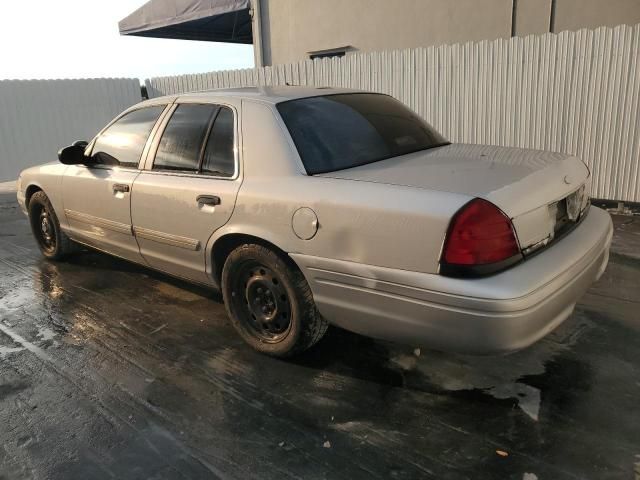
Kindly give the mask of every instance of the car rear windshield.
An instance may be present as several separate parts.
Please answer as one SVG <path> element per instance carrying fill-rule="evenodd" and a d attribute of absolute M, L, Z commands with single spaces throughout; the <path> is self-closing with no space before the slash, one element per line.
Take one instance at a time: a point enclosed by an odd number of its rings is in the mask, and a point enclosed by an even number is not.
<path fill-rule="evenodd" d="M 277 108 L 292 137 L 307 172 L 310 175 L 346 169 L 418 151 L 445 145 L 450 143 L 432 127 L 400 102 L 389 96 L 381 94 L 356 93 L 321 96 L 291 100 L 277 104 Z"/>

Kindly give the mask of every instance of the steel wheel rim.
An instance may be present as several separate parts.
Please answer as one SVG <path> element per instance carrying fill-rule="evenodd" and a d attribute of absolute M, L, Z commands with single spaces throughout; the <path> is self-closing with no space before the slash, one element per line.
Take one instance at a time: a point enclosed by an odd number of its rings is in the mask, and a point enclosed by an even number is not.
<path fill-rule="evenodd" d="M 36 227 L 38 232 L 38 240 L 45 251 L 50 252 L 55 250 L 56 246 L 56 233 L 53 219 L 47 209 L 43 207 L 38 216 L 38 222 Z"/>
<path fill-rule="evenodd" d="M 232 296 L 237 316 L 246 330 L 266 343 L 277 343 L 286 337 L 291 328 L 291 315 L 289 297 L 278 275 L 271 269 L 255 261 L 249 261 L 240 265 L 232 281 Z"/>

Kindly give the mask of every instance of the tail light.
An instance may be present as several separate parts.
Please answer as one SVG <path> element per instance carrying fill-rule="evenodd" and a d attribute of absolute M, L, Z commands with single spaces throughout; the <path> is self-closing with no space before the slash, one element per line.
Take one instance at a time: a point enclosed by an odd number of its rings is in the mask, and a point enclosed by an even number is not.
<path fill-rule="evenodd" d="M 441 274 L 451 276 L 480 276 L 498 272 L 520 261 L 522 257 L 514 229 L 509 217 L 496 206 L 485 200 L 477 198 L 464 205 L 454 216 L 447 233 L 442 254 L 440 269 Z"/>

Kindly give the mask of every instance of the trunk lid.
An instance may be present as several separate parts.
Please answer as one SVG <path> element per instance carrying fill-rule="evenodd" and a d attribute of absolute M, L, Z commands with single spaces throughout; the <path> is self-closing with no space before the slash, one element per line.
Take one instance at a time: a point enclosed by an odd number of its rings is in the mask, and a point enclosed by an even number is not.
<path fill-rule="evenodd" d="M 589 172 L 585 164 L 576 157 L 564 154 L 526 149 L 479 145 L 453 144 L 381 161 L 349 169 L 322 174 L 318 176 L 400 185 L 457 193 L 486 199 L 499 207 L 512 219 L 522 250 L 532 246 L 553 239 L 560 203 L 571 194 L 580 190 L 588 180 Z M 587 195 L 580 196 L 581 209 L 586 205 Z"/>

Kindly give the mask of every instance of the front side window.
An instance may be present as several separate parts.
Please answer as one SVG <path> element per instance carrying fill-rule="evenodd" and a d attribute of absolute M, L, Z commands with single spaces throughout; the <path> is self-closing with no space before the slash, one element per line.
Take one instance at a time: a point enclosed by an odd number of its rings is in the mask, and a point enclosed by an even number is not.
<path fill-rule="evenodd" d="M 400 102 L 389 96 L 380 94 L 354 93 L 321 96 L 291 100 L 277 104 L 277 108 L 292 137 L 308 175 L 330 172 L 345 169 L 448 144 L 444 137 L 418 116 Z"/>
<path fill-rule="evenodd" d="M 211 122 L 218 110 L 218 106 L 212 105 L 188 104 L 180 104 L 171 117 L 162 135 L 153 164 L 153 169 L 162 170 L 190 171 L 194 172 L 198 171 L 202 146 L 210 126 Z"/>
<path fill-rule="evenodd" d="M 129 167 L 137 168 L 146 142 L 151 131 L 160 114 L 166 106 L 159 106 L 147 107 L 132 111 L 124 115 L 110 126 L 97 138 L 92 151 L 92 159 L 95 164 Z"/>

